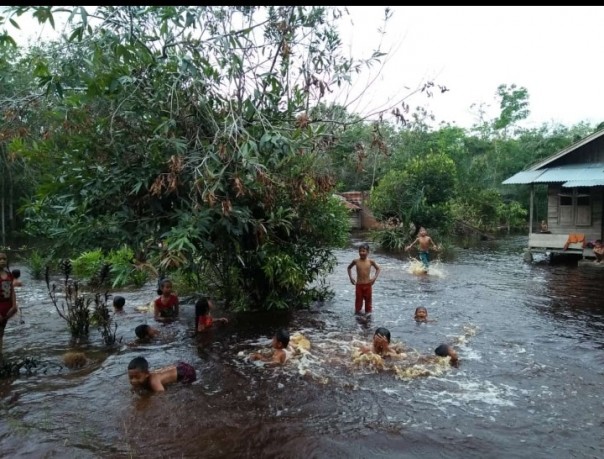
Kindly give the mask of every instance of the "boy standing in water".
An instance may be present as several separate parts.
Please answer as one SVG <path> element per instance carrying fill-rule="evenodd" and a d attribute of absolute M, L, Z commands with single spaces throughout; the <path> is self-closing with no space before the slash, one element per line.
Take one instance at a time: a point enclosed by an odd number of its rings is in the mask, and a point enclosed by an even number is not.
<path fill-rule="evenodd" d="M 380 273 L 380 266 L 373 260 L 368 258 L 369 246 L 366 242 L 359 247 L 359 257 L 351 262 L 348 266 L 347 270 L 351 282 L 355 286 L 355 314 L 360 314 L 364 303 L 366 315 L 372 313 L 372 286 L 377 279 Z M 356 266 L 356 280 L 353 279 L 351 269 Z M 375 268 L 375 276 L 371 278 L 371 267 Z"/>
<path fill-rule="evenodd" d="M 419 243 L 419 256 L 420 260 L 424 266 L 425 270 L 427 271 L 429 264 L 430 259 L 429 256 L 429 250 L 431 246 L 434 250 L 438 250 L 438 246 L 434 242 L 428 234 L 425 228 L 421 227 L 419 231 L 419 235 L 414 242 L 405 247 L 405 251 L 408 251 L 414 244 Z"/>

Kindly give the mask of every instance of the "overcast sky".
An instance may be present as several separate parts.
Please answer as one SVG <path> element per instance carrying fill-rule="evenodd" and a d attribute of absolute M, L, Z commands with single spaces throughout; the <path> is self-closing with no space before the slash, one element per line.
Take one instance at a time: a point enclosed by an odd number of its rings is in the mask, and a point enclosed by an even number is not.
<path fill-rule="evenodd" d="M 408 95 L 428 80 L 447 87 L 449 91 L 442 94 L 436 89 L 432 98 L 419 94 L 409 96 L 405 101 L 413 108 L 421 104 L 435 115 L 436 122 L 445 121 L 467 128 L 477 122 L 476 109 L 470 108 L 473 103 L 491 106 L 486 118 L 494 118 L 499 112 L 496 91 L 500 84 L 515 85 L 528 89 L 530 114 L 523 126 L 534 127 L 553 122 L 569 126 L 585 121 L 594 124 L 604 121 L 604 91 L 601 86 L 604 82 L 604 6 L 564 6 L 560 7 L 510 6 L 475 7 L 465 6 L 392 6 L 392 18 L 387 22 L 384 36 L 377 31 L 383 26 L 384 6 L 347 7 L 351 15 L 342 18 L 340 27 L 345 52 L 358 57 L 368 57 L 382 39 L 382 49 L 389 52 L 383 67 L 375 66 L 357 78 L 351 97 L 365 93 L 350 109 L 365 114 L 384 108 Z M 18 20 L 24 31 L 37 37 L 45 35 L 37 21 L 27 24 L 22 16 Z M 346 94 L 340 92 L 339 97 L 342 102 Z M 18 35 L 17 31 L 11 27 L 10 33 Z"/>
<path fill-rule="evenodd" d="M 528 127 L 540 126 L 544 122 L 557 122 L 569 127 L 583 120 L 593 124 L 604 121 L 604 6 L 553 7 L 515 6 L 472 7 L 468 6 L 393 6 L 393 17 L 388 22 L 383 40 L 387 50 L 391 49 L 391 55 L 377 81 L 358 107 L 359 111 L 368 111 L 390 98 L 404 97 L 403 87 L 416 88 L 420 82 L 432 79 L 439 84 L 446 86 L 451 91 L 426 99 L 423 95 L 412 96 L 407 101 L 411 106 L 424 105 L 432 111 L 438 121 L 448 121 L 468 128 L 477 121 L 469 107 L 473 104 L 488 103 L 493 111 L 488 118 L 492 118 L 500 113 L 495 94 L 499 84 L 515 85 L 528 89 L 530 114 L 524 125 Z M 342 23 L 343 40 L 346 47 L 352 47 L 353 52 L 368 55 L 378 43 L 380 35 L 376 31 L 383 17 L 384 6 L 349 7 L 354 27 L 350 26 L 351 18 Z"/>

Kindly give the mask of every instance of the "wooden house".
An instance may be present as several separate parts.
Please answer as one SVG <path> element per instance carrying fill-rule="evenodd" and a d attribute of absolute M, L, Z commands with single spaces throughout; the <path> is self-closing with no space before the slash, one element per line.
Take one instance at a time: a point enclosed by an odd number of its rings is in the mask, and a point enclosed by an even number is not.
<path fill-rule="evenodd" d="M 529 233 L 527 258 L 532 260 L 532 251 L 543 251 L 552 254 L 580 254 L 583 258 L 595 256 L 589 246 L 595 239 L 603 239 L 604 179 L 604 129 L 588 136 L 555 154 L 506 179 L 502 184 L 526 184 L 531 186 L 529 218 Z M 534 187 L 537 183 L 547 185 L 548 193 L 547 218 L 542 228 L 542 222 L 534 221 Z"/>
<path fill-rule="evenodd" d="M 350 209 L 350 217 L 351 229 L 360 230 L 366 230 L 380 227 L 370 210 L 366 204 L 368 197 L 368 192 L 352 191 L 340 192 L 337 196 L 345 201 L 346 206 Z"/>
<path fill-rule="evenodd" d="M 335 196 L 342 201 L 345 206 L 349 209 L 349 217 L 350 227 L 352 230 L 356 230 L 361 229 L 362 225 L 361 212 L 361 206 L 360 208 L 361 201 L 359 198 L 358 204 L 355 199 L 349 198 L 343 194 L 336 194 Z"/>

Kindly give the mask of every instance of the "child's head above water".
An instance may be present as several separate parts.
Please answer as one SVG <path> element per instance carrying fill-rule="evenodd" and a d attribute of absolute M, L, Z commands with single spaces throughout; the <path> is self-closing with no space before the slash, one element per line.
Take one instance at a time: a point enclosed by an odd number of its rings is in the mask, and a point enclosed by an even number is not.
<path fill-rule="evenodd" d="M 373 338 L 373 352 L 378 353 L 376 354 L 381 354 L 386 351 L 391 340 L 391 335 L 389 329 L 382 327 L 378 327 L 375 331 Z M 384 339 L 386 342 L 385 344 Z"/>
<path fill-rule="evenodd" d="M 288 331 L 284 329 L 278 329 L 273 338 L 273 347 L 278 348 L 285 349 L 288 345 L 290 340 L 290 336 Z"/>
<path fill-rule="evenodd" d="M 380 327 L 375 330 L 374 337 L 377 336 L 381 336 L 387 339 L 388 343 L 390 343 L 391 337 L 390 331 L 386 328 L 382 327 Z"/>
<path fill-rule="evenodd" d="M 195 312 L 196 316 L 201 316 L 208 315 L 210 310 L 210 303 L 207 297 L 203 297 L 199 298 L 195 304 Z"/>
<path fill-rule="evenodd" d="M 157 291 L 159 295 L 163 294 L 168 296 L 171 294 L 173 285 L 171 280 L 167 278 L 165 278 L 160 281 Z"/>
<path fill-rule="evenodd" d="M 415 316 L 414 316 L 416 320 L 426 320 L 428 317 L 428 312 L 426 308 L 422 306 L 418 307 L 417 307 L 415 311 Z"/>
<path fill-rule="evenodd" d="M 123 309 L 123 308 L 125 304 L 125 298 L 121 296 L 115 296 L 113 300 L 113 304 L 114 308 L 119 310 Z"/>
<path fill-rule="evenodd" d="M 13 269 L 12 271 L 12 275 L 14 279 L 19 279 L 21 275 L 21 271 L 18 269 Z"/>
<path fill-rule="evenodd" d="M 132 386 L 139 387 L 144 385 L 148 381 L 149 375 L 149 366 L 147 360 L 143 357 L 139 356 L 131 360 L 128 366 L 128 374 L 129 380 Z"/>
<path fill-rule="evenodd" d="M 140 324 L 142 325 L 138 325 L 135 329 L 135 332 L 136 336 L 140 339 L 149 339 L 153 338 L 158 335 L 159 331 L 156 329 L 146 324 Z"/>
<path fill-rule="evenodd" d="M 435 354 L 442 357 L 446 357 L 449 356 L 451 360 L 451 363 L 454 363 L 458 361 L 458 355 L 451 345 L 445 344 L 441 344 L 434 350 Z"/>

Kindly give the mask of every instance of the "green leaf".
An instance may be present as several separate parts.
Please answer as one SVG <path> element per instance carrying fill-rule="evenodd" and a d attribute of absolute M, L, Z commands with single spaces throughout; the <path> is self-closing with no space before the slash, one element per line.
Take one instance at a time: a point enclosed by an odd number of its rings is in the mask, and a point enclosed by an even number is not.
<path fill-rule="evenodd" d="M 80 43 L 82 40 L 83 32 L 83 28 L 84 27 L 80 26 L 76 28 L 75 28 L 71 34 L 68 39 L 71 42 L 75 40 L 73 39 L 77 39 Z"/>
<path fill-rule="evenodd" d="M 6 33 L 2 34 L 4 35 L 0 35 L 0 46 L 7 46 L 9 45 L 15 48 L 17 47 L 17 45 L 15 41 L 11 36 Z"/>

